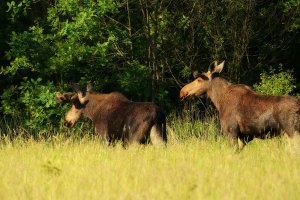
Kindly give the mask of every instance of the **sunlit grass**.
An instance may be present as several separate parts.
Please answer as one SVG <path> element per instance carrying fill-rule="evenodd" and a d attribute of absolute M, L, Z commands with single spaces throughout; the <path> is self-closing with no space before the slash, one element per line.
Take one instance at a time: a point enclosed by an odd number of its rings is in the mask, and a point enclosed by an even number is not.
<path fill-rule="evenodd" d="M 300 199 L 300 155 L 289 151 L 286 147 L 284 138 L 278 138 L 267 140 L 254 140 L 241 153 L 236 153 L 228 146 L 224 137 L 220 135 L 214 122 L 199 122 L 193 125 L 201 132 L 190 132 L 190 125 L 181 120 L 176 123 L 170 123 L 168 129 L 170 137 L 167 147 L 163 148 L 156 148 L 152 146 L 132 146 L 125 150 L 120 144 L 114 147 L 104 146 L 99 143 L 98 139 L 89 135 L 81 138 L 57 134 L 47 139 L 37 139 L 18 137 L 10 139 L 5 136 L 1 139 L 0 150 L 0 199 Z M 178 131 L 186 132 L 180 135 Z"/>

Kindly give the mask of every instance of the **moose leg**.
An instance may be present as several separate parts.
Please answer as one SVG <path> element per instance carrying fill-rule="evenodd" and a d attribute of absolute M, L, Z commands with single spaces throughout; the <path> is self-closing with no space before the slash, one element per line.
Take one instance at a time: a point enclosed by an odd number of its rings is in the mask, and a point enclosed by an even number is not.
<path fill-rule="evenodd" d="M 149 124 L 146 123 L 142 123 L 136 126 L 136 127 L 131 129 L 129 134 L 128 143 L 128 144 L 132 145 L 133 144 L 140 144 L 144 141 L 147 142 L 149 141 L 150 129 Z"/>
<path fill-rule="evenodd" d="M 156 124 L 154 124 L 151 129 L 150 132 L 150 139 L 151 143 L 155 146 L 162 146 L 166 144 L 166 139 L 164 139 L 163 134 L 163 129 L 162 125 Z"/>
<path fill-rule="evenodd" d="M 227 136 L 230 146 L 232 146 L 236 152 L 238 152 L 242 149 L 239 148 L 238 137 L 238 132 L 237 128 L 228 128 L 226 132 Z"/>
<path fill-rule="evenodd" d="M 242 150 L 246 144 L 253 140 L 255 138 L 251 135 L 239 134 L 238 137 L 238 142 L 239 150 Z"/>
<path fill-rule="evenodd" d="M 231 117 L 232 118 L 227 118 L 227 115 L 222 115 L 224 116 L 220 116 L 220 120 L 222 129 L 225 134 L 226 135 L 230 146 L 234 148 L 235 151 L 239 151 L 238 136 L 240 131 L 239 130 L 238 124 L 235 118 Z"/>
<path fill-rule="evenodd" d="M 241 150 L 243 149 L 246 144 L 246 143 L 242 138 L 238 137 L 238 149 Z"/>
<path fill-rule="evenodd" d="M 95 131 L 99 137 L 99 139 L 101 144 L 108 144 L 109 140 L 107 128 L 103 125 L 97 125 L 99 126 L 95 126 Z"/>
<path fill-rule="evenodd" d="M 229 133 L 228 135 L 228 139 L 230 146 L 232 146 L 236 152 L 237 151 L 239 150 L 238 139 L 237 134 L 235 134 Z"/>
<path fill-rule="evenodd" d="M 284 131 L 286 133 L 287 137 L 288 146 L 291 151 L 294 152 L 300 153 L 300 113 L 298 109 L 298 112 L 295 114 L 294 115 L 291 113 L 289 120 L 286 120 L 288 121 L 284 123 L 284 122 L 281 123 L 282 127 L 281 126 L 282 130 L 280 131 Z"/>

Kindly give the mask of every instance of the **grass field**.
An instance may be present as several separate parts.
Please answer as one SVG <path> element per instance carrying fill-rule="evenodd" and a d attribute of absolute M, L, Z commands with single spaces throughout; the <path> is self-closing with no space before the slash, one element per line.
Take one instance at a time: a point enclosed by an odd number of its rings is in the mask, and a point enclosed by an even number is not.
<path fill-rule="evenodd" d="M 169 142 L 167 147 L 157 148 L 150 146 L 132 146 L 125 150 L 119 145 L 111 147 L 101 145 L 97 139 L 90 136 L 80 138 L 57 135 L 46 139 L 25 139 L 19 136 L 10 141 L 7 136 L 2 138 L 0 146 L 0 199 L 151 199 L 290 199 L 300 199 L 300 154 L 289 152 L 284 138 L 278 138 L 266 140 L 255 140 L 251 143 L 240 153 L 235 153 L 227 144 L 225 139 L 218 134 L 218 129 L 214 123 L 209 121 L 196 124 L 181 122 L 170 123 L 169 134 Z M 200 130 L 201 134 L 196 131 L 188 135 L 181 132 L 195 130 L 195 128 Z"/>

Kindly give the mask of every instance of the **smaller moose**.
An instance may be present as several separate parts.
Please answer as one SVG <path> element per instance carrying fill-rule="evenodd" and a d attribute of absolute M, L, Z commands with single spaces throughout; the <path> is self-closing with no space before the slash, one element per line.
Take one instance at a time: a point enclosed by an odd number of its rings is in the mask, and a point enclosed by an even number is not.
<path fill-rule="evenodd" d="M 247 142 L 251 141 L 255 137 L 264 139 L 269 136 L 274 136 L 279 135 L 282 131 L 286 132 L 289 138 L 299 142 L 300 130 L 300 101 L 291 96 L 272 96 L 260 95 L 256 93 L 247 86 L 240 84 L 233 84 L 217 76 L 222 71 L 224 66 L 224 61 L 218 65 L 216 61 L 214 64 L 209 66 L 208 72 L 200 74 L 198 73 L 194 73 L 196 79 L 182 88 L 180 92 L 180 97 L 182 101 L 193 96 L 199 96 L 205 93 L 210 99 L 218 111 L 222 129 L 228 137 L 231 142 L 236 148 L 241 150 Z M 238 139 L 243 142 L 240 144 L 238 143 Z"/>
<path fill-rule="evenodd" d="M 86 92 L 83 92 L 78 85 L 73 84 L 72 87 L 76 94 L 68 92 L 69 93 L 57 93 L 56 98 L 57 103 L 68 103 L 72 104 L 71 109 L 65 115 L 64 125 L 71 127 L 83 116 L 92 120 L 95 132 L 99 135 L 100 139 L 110 144 L 114 144 L 118 141 L 122 141 L 124 145 L 135 143 L 139 143 L 143 144 L 151 142 L 152 144 L 157 145 L 166 144 L 167 141 L 165 116 L 160 107 L 150 102 L 134 102 L 129 100 L 120 93 L 114 92 L 107 94 L 102 94 L 94 92 L 90 84 L 88 84 Z"/>

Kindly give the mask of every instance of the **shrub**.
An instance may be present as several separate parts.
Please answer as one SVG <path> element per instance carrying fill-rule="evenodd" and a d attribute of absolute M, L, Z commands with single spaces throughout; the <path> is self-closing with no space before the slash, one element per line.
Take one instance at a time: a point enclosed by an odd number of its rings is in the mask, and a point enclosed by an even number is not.
<path fill-rule="evenodd" d="M 278 72 L 275 70 L 271 68 L 269 72 L 264 72 L 260 74 L 260 82 L 253 85 L 255 91 L 262 94 L 269 95 L 289 95 L 293 94 L 294 90 L 296 87 L 295 83 L 295 79 L 292 73 L 292 71 L 284 71 L 280 68 Z"/>
<path fill-rule="evenodd" d="M 55 94 L 57 89 L 50 81 L 43 83 L 41 77 L 36 79 L 24 80 L 19 87 L 14 86 L 4 92 L 2 96 L 2 106 L 4 114 L 11 117 L 15 119 L 21 119 L 23 126 L 30 128 L 36 131 L 48 130 L 50 126 L 57 125 L 61 118 L 62 113 L 60 113 L 57 105 L 54 99 Z"/>

